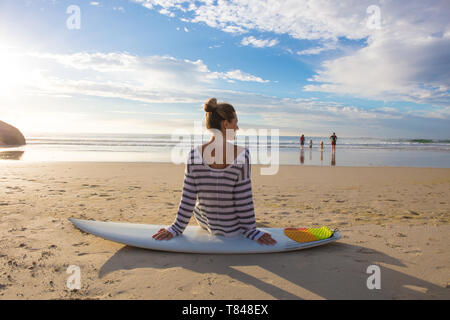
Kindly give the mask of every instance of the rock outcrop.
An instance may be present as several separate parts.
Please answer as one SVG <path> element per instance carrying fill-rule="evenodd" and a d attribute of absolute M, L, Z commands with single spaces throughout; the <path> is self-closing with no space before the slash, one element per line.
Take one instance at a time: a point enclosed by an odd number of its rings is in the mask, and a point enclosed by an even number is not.
<path fill-rule="evenodd" d="M 25 145 L 26 141 L 24 136 L 17 128 L 2 121 L 0 121 L 0 146 L 18 146 Z"/>

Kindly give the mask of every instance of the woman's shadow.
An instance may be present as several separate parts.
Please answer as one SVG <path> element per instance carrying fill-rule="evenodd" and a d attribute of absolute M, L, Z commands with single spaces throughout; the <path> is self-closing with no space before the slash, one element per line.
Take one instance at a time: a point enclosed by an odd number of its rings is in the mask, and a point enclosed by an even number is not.
<path fill-rule="evenodd" d="M 274 284 L 269 283 L 237 269 L 248 266 L 261 268 L 299 287 L 302 291 L 307 290 L 318 298 L 333 299 L 424 299 L 449 298 L 448 289 L 406 274 L 389 267 L 390 265 L 397 269 L 406 267 L 402 262 L 381 252 L 359 246 L 337 242 L 314 248 L 291 252 L 264 254 L 219 255 L 176 253 L 164 252 L 142 249 L 126 246 L 119 250 L 103 265 L 99 271 L 100 278 L 119 270 L 128 270 L 142 268 L 164 269 L 176 267 L 181 267 L 202 274 L 213 273 L 226 275 L 234 279 L 263 291 L 277 299 L 301 299 L 302 297 L 292 293 Z M 367 272 L 367 268 L 371 265 L 376 265 L 380 267 L 380 277 L 381 289 L 369 289 L 368 284 L 375 275 Z"/>

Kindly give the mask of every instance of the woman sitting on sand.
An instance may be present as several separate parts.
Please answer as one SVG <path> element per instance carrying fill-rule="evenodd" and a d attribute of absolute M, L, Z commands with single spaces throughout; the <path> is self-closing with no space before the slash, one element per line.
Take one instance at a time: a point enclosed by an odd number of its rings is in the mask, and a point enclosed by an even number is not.
<path fill-rule="evenodd" d="M 182 233 L 187 225 L 193 213 L 196 220 L 200 226 L 212 234 L 230 237 L 242 234 L 248 238 L 262 244 L 272 245 L 276 243 L 269 233 L 264 233 L 256 228 L 251 183 L 251 174 L 250 154 L 248 149 L 227 142 L 227 140 L 234 140 L 234 135 L 239 128 L 237 124 L 238 120 L 235 110 L 230 104 L 224 103 L 217 104 L 216 98 L 210 98 L 203 107 L 206 112 L 206 127 L 214 133 L 209 142 L 190 151 L 185 171 L 185 176 L 181 201 L 174 223 L 167 229 L 161 229 L 152 237 L 157 240 L 168 240 Z M 199 201 L 196 205 L 197 197 Z"/>

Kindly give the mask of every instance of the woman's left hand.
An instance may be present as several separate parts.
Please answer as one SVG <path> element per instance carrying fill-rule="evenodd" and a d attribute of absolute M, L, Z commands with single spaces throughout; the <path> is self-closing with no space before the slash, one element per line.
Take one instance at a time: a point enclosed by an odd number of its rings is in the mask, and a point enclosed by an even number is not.
<path fill-rule="evenodd" d="M 276 244 L 277 241 L 271 237 L 272 236 L 268 233 L 264 233 L 257 241 L 259 244 L 264 245 L 272 245 Z"/>
<path fill-rule="evenodd" d="M 169 239 L 173 238 L 173 234 L 166 229 L 162 228 L 164 229 L 161 229 L 155 234 L 151 237 L 154 238 L 156 240 L 171 240 Z"/>

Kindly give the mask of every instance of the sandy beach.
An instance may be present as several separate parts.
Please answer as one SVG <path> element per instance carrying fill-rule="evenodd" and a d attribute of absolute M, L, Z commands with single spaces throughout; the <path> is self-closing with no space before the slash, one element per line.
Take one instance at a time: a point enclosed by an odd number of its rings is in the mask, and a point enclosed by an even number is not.
<path fill-rule="evenodd" d="M 387 167 L 322 167 L 289 165 L 281 166 L 277 175 L 265 176 L 260 174 L 260 165 L 252 166 L 252 182 L 257 225 L 261 227 L 306 227 L 326 225 L 340 230 L 343 239 L 330 245 L 301 251 L 272 254 L 232 255 L 203 255 L 159 252 L 134 248 L 102 239 L 79 231 L 68 221 L 70 217 L 108 221 L 160 224 L 171 224 L 175 217 L 181 196 L 184 165 L 157 163 L 44 162 L 40 163 L 0 162 L 0 299 L 323 299 L 450 299 L 450 254 L 448 248 L 450 241 L 450 169 Z M 66 286 L 68 265 L 78 265 L 81 270 L 82 290 L 70 291 Z M 381 289 L 368 290 L 366 283 L 369 275 L 365 272 L 371 264 L 381 268 Z"/>

